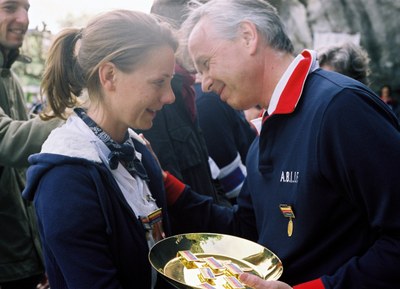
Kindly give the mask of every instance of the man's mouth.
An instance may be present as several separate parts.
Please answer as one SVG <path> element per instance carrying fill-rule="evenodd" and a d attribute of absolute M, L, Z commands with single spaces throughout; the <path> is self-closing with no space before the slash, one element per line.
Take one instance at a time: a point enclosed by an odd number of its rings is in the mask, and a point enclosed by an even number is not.
<path fill-rule="evenodd" d="M 12 33 L 16 34 L 20 36 L 23 36 L 24 35 L 26 31 L 25 29 L 15 28 L 13 29 L 9 29 L 8 31 Z"/>
<path fill-rule="evenodd" d="M 219 95 L 221 96 L 225 87 L 224 85 L 219 91 L 218 94 Z"/>

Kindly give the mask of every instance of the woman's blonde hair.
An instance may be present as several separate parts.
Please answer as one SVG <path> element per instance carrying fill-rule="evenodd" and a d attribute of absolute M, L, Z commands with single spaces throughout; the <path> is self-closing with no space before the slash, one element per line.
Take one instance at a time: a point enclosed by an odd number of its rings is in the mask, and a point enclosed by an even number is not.
<path fill-rule="evenodd" d="M 41 94 L 44 95 L 51 112 L 42 113 L 42 118 L 47 119 L 54 117 L 65 118 L 65 110 L 79 104 L 78 99 L 85 88 L 94 102 L 101 101 L 102 93 L 98 72 L 100 66 L 110 61 L 120 70 L 124 72 L 130 72 L 134 70 L 137 63 L 144 58 L 145 54 L 151 49 L 166 45 L 176 51 L 178 44 L 172 30 L 165 23 L 161 23 L 156 17 L 142 12 L 127 10 L 116 10 L 103 13 L 92 19 L 84 29 L 68 28 L 61 31 L 54 41 L 49 51 L 41 84 Z"/>

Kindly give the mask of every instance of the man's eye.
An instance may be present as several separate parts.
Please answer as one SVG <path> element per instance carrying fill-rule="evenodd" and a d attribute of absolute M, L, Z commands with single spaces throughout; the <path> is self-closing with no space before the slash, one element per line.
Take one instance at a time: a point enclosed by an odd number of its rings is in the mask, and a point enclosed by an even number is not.
<path fill-rule="evenodd" d="M 203 66 L 206 68 L 210 67 L 209 66 L 209 60 L 205 60 L 203 63 Z"/>
<path fill-rule="evenodd" d="M 15 5 L 5 5 L 3 9 L 9 12 L 14 12 L 16 11 L 18 7 Z"/>
<path fill-rule="evenodd" d="M 154 82 L 155 85 L 160 86 L 160 87 L 164 85 L 165 81 L 166 80 L 158 80 Z"/>
<path fill-rule="evenodd" d="M 9 13 L 14 13 L 20 8 L 24 9 L 25 11 L 29 12 L 30 6 L 30 5 L 21 6 L 13 3 L 11 3 L 11 4 L 3 6 L 4 7 L 0 7 L 0 9 L 7 11 Z"/>

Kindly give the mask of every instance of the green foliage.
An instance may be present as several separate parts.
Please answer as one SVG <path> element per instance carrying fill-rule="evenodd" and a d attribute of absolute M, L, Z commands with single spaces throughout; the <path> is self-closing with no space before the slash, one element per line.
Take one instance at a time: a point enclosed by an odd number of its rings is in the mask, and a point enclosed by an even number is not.
<path fill-rule="evenodd" d="M 51 42 L 52 35 L 44 23 L 42 27 L 28 30 L 27 34 L 25 37 L 23 45 L 21 48 L 21 54 L 26 61 L 17 61 L 12 68 L 19 79 L 24 90 L 29 108 L 30 104 L 40 98 L 39 93 L 40 82 L 43 71 L 47 52 Z"/>
<path fill-rule="evenodd" d="M 21 49 L 21 54 L 31 59 L 31 63 L 21 62 L 17 62 L 13 67 L 13 69 L 21 80 L 23 86 L 30 85 L 39 85 L 41 76 L 43 72 L 45 59 L 46 59 L 46 54 L 50 44 L 52 35 L 47 29 L 44 24 L 42 28 L 38 27 L 34 29 L 28 31 Z"/>

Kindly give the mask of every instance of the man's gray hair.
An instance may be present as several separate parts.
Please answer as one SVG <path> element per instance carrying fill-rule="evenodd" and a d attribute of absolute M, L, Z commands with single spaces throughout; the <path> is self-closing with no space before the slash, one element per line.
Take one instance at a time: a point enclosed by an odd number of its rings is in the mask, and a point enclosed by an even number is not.
<path fill-rule="evenodd" d="M 203 17 L 207 17 L 212 24 L 215 31 L 222 39 L 231 40 L 235 39 L 241 22 L 248 21 L 254 24 L 265 42 L 265 44 L 279 51 L 293 53 L 293 45 L 286 32 L 283 24 L 279 16 L 275 7 L 263 0 L 212 0 L 203 4 L 204 1 L 193 1 L 189 2 L 192 9 L 188 17 L 182 25 L 181 30 L 181 48 L 180 53 L 184 53 L 184 58 L 188 60 L 187 42 L 193 29 L 196 25 Z"/>

